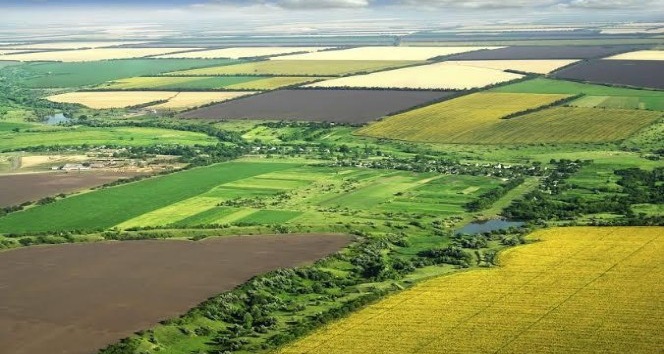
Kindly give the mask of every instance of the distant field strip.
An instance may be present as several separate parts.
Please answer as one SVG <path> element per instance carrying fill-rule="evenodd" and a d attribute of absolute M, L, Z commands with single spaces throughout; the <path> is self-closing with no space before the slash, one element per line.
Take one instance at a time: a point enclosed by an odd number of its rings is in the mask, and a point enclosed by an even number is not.
<path fill-rule="evenodd" d="M 173 90 L 188 89 L 196 89 L 200 90 L 207 89 L 217 89 L 232 85 L 239 84 L 260 79 L 256 77 L 245 77 L 241 76 L 227 77 L 170 77 L 161 76 L 157 77 L 136 77 L 118 80 L 102 85 L 99 88 L 111 90 L 146 89 L 169 89 Z"/>
<path fill-rule="evenodd" d="M 202 194 L 222 184 L 266 173 L 289 169 L 298 165 L 287 163 L 258 163 L 230 162 L 185 171 L 164 176 L 75 196 L 50 204 L 36 207 L 0 218 L 0 233 L 18 233 L 69 230 L 78 230 L 105 229 L 139 216 L 160 209 Z"/>
<path fill-rule="evenodd" d="M 560 80 L 556 80 L 543 78 L 539 78 L 531 80 L 517 83 L 492 89 L 491 92 L 526 93 L 568 94 L 572 95 L 583 94 L 589 96 L 606 97 L 607 99 L 585 97 L 578 100 L 571 104 L 586 107 L 638 109 L 664 110 L 664 91 L 657 91 L 622 88 Z M 591 104 L 593 101 L 595 105 Z"/>
<path fill-rule="evenodd" d="M 230 48 L 198 51 L 175 54 L 171 54 L 160 56 L 160 58 L 229 58 L 234 59 L 256 57 L 261 57 L 279 55 L 300 52 L 314 52 L 325 49 L 330 47 L 239 47 L 237 48 Z"/>
<path fill-rule="evenodd" d="M 445 89 L 454 90 L 471 89 L 522 78 L 522 75 L 504 72 L 499 70 L 451 64 L 446 62 L 417 66 L 369 74 L 346 77 L 328 80 L 308 85 L 306 87 L 325 88 L 393 88 L 426 89 Z"/>
<path fill-rule="evenodd" d="M 470 60 L 466 61 L 447 61 L 448 63 L 453 64 L 492 69 L 505 71 L 506 70 L 511 70 L 523 72 L 543 74 L 547 74 L 561 67 L 577 62 L 576 60 Z"/>
<path fill-rule="evenodd" d="M 166 101 L 178 94 L 178 92 L 160 91 L 142 91 L 138 92 L 120 91 L 106 91 L 102 92 L 75 92 L 46 97 L 48 100 L 61 103 L 71 103 L 80 104 L 93 109 L 102 109 L 121 108 L 139 105 L 157 101 Z"/>
<path fill-rule="evenodd" d="M 221 66 L 172 72 L 165 75 L 194 76 L 244 75 L 282 75 L 295 76 L 299 75 L 312 76 L 334 76 L 365 72 L 369 72 L 405 66 L 418 63 L 418 61 L 401 61 L 397 60 L 385 61 L 356 60 L 348 61 L 320 61 L 316 60 L 312 61 L 288 61 L 281 60 L 277 61 L 262 61 L 240 64 L 229 66 Z"/>
<path fill-rule="evenodd" d="M 329 353 L 333 354 L 350 353 L 566 353 L 657 353 L 664 347 L 664 306 L 664 272 L 661 268 L 661 260 L 664 256 L 664 227 L 626 227 L 604 228 L 576 227 L 544 230 L 531 235 L 529 239 L 541 241 L 507 250 L 501 255 L 499 268 L 479 269 L 429 280 L 359 311 L 277 351 L 282 354 Z"/>
<path fill-rule="evenodd" d="M 664 50 L 645 50 L 643 51 L 638 51 L 620 54 L 607 58 L 605 59 L 614 60 L 655 60 L 664 61 Z"/>
<path fill-rule="evenodd" d="M 10 45 L 9 48 L 26 50 L 57 49 L 71 49 L 94 48 L 113 47 L 123 45 L 133 45 L 145 43 L 145 41 L 77 41 L 75 42 L 56 42 L 38 43 L 18 45 Z"/>
<path fill-rule="evenodd" d="M 312 53 L 289 55 L 271 58 L 276 61 L 283 60 L 400 60 L 423 61 L 437 57 L 485 49 L 495 49 L 501 47 L 400 47 L 387 46 L 383 47 L 362 47 L 338 50 L 332 50 Z"/>
<path fill-rule="evenodd" d="M 222 102 L 255 93 L 248 91 L 243 91 L 241 92 L 180 92 L 171 98 L 166 102 L 161 104 L 150 106 L 150 108 L 159 109 L 181 109 L 197 107 L 208 104 Z"/>
<path fill-rule="evenodd" d="M 357 133 L 361 135 L 402 140 L 428 142 L 451 143 L 483 143 L 476 134 L 478 130 L 491 128 L 505 120 L 500 119 L 510 114 L 524 111 L 553 103 L 567 97 L 567 95 L 551 94 L 520 94 L 498 93 L 477 93 L 432 105 L 390 117 L 361 129 Z"/>
<path fill-rule="evenodd" d="M 176 52 L 197 49 L 195 48 L 100 48 L 96 49 L 69 50 L 61 51 L 53 51 L 22 54 L 6 55 L 7 60 L 26 61 L 49 61 L 72 62 L 80 62 L 104 60 L 115 59 L 123 59 L 138 58 Z"/>

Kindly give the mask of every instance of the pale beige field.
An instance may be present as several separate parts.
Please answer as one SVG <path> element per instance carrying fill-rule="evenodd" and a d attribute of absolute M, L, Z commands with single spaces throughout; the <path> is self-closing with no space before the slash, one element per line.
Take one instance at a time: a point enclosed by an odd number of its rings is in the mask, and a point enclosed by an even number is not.
<path fill-rule="evenodd" d="M 13 49 L 71 49 L 94 48 L 112 47 L 115 46 L 133 44 L 142 44 L 147 43 L 144 41 L 83 41 L 79 42 L 55 42 L 31 44 L 17 45 L 10 47 Z"/>
<path fill-rule="evenodd" d="M 341 50 L 327 51 L 304 54 L 289 55 L 272 58 L 272 60 L 376 60 L 423 61 L 435 57 L 485 49 L 497 49 L 502 47 L 361 47 Z"/>
<path fill-rule="evenodd" d="M 642 51 L 638 51 L 620 54 L 607 58 L 605 59 L 614 60 L 653 60 L 657 61 L 660 60 L 664 60 L 664 50 L 644 50 Z"/>
<path fill-rule="evenodd" d="M 373 88 L 400 88 L 423 89 L 447 89 L 458 90 L 482 87 L 498 83 L 522 78 L 522 75 L 504 72 L 499 70 L 458 65 L 443 62 L 432 64 L 412 67 L 369 74 L 339 78 L 306 85 L 306 87 L 320 87 L 329 88 L 334 87 Z"/>
<path fill-rule="evenodd" d="M 160 58 L 229 58 L 233 59 L 253 57 L 271 56 L 299 52 L 314 52 L 330 48 L 328 47 L 239 47 L 237 48 L 230 48 L 210 50 L 173 54 L 160 56 Z"/>
<path fill-rule="evenodd" d="M 74 92 L 46 97 L 49 101 L 64 103 L 76 103 L 81 104 L 90 108 L 97 109 L 122 108 L 144 104 L 156 101 L 167 100 L 177 95 L 179 92 L 145 91 L 136 92 L 122 91 L 107 91 L 103 92 Z"/>
<path fill-rule="evenodd" d="M 194 50 L 198 48 L 100 48 L 98 49 L 72 50 L 44 52 L 21 54 L 5 55 L 2 59 L 21 61 L 50 61 L 73 62 L 95 61 L 100 60 L 138 58 L 148 56 L 152 56 L 188 50 Z"/>
<path fill-rule="evenodd" d="M 24 50 L 16 50 L 4 49 L 0 49 L 0 55 L 4 56 L 5 55 L 16 54 L 21 53 L 26 51 Z"/>
<path fill-rule="evenodd" d="M 168 102 L 149 107 L 155 109 L 175 109 L 173 110 L 197 107 L 207 104 L 217 102 L 221 102 L 247 95 L 253 94 L 256 92 L 250 92 L 244 91 L 242 92 L 181 92 L 171 98 Z"/>
<path fill-rule="evenodd" d="M 569 65 L 578 61 L 579 60 L 475 60 L 471 61 L 448 61 L 448 63 L 459 65 L 492 69 L 504 71 L 505 70 L 514 70 L 524 72 L 542 74 L 547 74 L 561 67 Z"/>

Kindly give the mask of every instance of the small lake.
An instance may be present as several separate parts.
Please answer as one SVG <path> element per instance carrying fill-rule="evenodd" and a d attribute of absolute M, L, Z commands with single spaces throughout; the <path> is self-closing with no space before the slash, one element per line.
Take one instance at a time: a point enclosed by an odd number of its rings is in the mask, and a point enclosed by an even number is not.
<path fill-rule="evenodd" d="M 58 124 L 70 122 L 72 119 L 67 117 L 63 114 L 62 113 L 58 113 L 50 116 L 47 116 L 45 121 L 44 122 L 45 124 L 50 125 L 58 125 Z"/>
<path fill-rule="evenodd" d="M 501 219 L 496 219 L 479 222 L 473 222 L 466 225 L 457 231 L 456 234 L 475 234 L 494 231 L 499 230 L 508 229 L 511 227 L 519 227 L 524 225 L 524 222 L 520 222 L 512 221 Z"/>

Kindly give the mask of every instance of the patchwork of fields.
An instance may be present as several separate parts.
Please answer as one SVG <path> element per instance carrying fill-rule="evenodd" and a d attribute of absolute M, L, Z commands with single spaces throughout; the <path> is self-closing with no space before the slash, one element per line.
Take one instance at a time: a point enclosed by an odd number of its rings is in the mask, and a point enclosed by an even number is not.
<path fill-rule="evenodd" d="M 241 47 L 239 48 L 231 48 L 208 50 L 195 51 L 175 54 L 160 55 L 159 58 L 202 58 L 206 59 L 215 58 L 226 58 L 235 59 L 257 57 L 262 57 L 280 55 L 299 52 L 315 52 L 326 49 L 330 47 Z"/>
<path fill-rule="evenodd" d="M 303 54 L 287 55 L 271 59 L 274 60 L 380 60 L 421 61 L 428 60 L 437 57 L 480 50 L 486 50 L 495 49 L 501 47 L 475 47 L 469 46 L 467 47 L 362 47 L 338 50 L 333 50 Z"/>
<path fill-rule="evenodd" d="M 554 73 L 554 77 L 562 79 L 582 81 L 605 84 L 660 89 L 664 89 L 664 61 L 650 60 L 593 60 L 566 68 Z"/>
<path fill-rule="evenodd" d="M 601 58 L 617 54 L 636 50 L 644 48 L 644 46 L 634 45 L 608 45 L 600 46 L 594 45 L 580 46 L 578 45 L 566 46 L 557 45 L 553 46 L 544 46 L 540 45 L 534 46 L 520 45 L 522 46 L 513 46 L 491 50 L 485 50 L 459 54 L 449 57 L 450 60 L 521 60 L 556 59 L 566 59 L 575 60 Z"/>
<path fill-rule="evenodd" d="M 136 77 L 118 80 L 100 86 L 94 89 L 115 90 L 218 90 L 222 89 L 227 90 L 268 90 L 280 88 L 286 86 L 298 85 L 322 79 L 315 77 L 271 77 L 249 76 L 216 76 L 210 77 L 192 76 L 188 77 L 182 76 L 161 76 L 157 77 Z"/>
<path fill-rule="evenodd" d="M 508 70 L 522 72 L 542 74 L 547 74 L 562 67 L 570 65 L 576 62 L 576 60 L 468 60 L 464 61 L 446 61 L 451 64 L 492 69 L 504 71 Z"/>
<path fill-rule="evenodd" d="M 127 59 L 161 55 L 170 53 L 198 49 L 196 48 L 99 48 L 95 49 L 68 50 L 58 51 L 35 52 L 29 53 L 8 55 L 5 57 L 9 60 L 24 61 L 31 61 L 35 62 L 40 61 L 81 62 L 117 59 Z"/>
<path fill-rule="evenodd" d="M 81 91 L 47 97 L 48 100 L 55 102 L 80 104 L 95 109 L 102 109 L 123 108 L 154 103 L 151 107 L 159 109 L 187 108 L 196 107 L 215 102 L 220 102 L 251 94 L 252 92 L 243 91 L 241 92 L 184 92 L 162 91 L 94 91 L 80 92 Z"/>
<path fill-rule="evenodd" d="M 217 76 L 240 75 L 254 75 L 309 76 L 337 76 L 350 74 L 376 71 L 405 66 L 419 63 L 419 61 L 388 60 L 390 61 L 365 60 L 272 60 L 270 61 L 261 61 L 246 63 L 230 66 L 222 66 L 171 72 L 165 75 L 188 76 Z"/>
<path fill-rule="evenodd" d="M 435 278 L 350 315 L 279 351 L 284 354 L 325 353 L 439 353 L 444 352 L 467 353 L 545 353 L 554 352 L 653 353 L 664 347 L 661 331 L 664 326 L 664 310 L 660 305 L 664 299 L 664 273 L 658 268 L 664 253 L 664 228 L 636 228 L 565 228 L 540 231 L 529 237 L 540 242 L 505 251 L 500 258 L 501 266 L 495 269 L 484 269 Z"/>
<path fill-rule="evenodd" d="M 639 51 L 619 54 L 605 59 L 614 60 L 653 60 L 664 61 L 664 50 L 642 50 L 644 51 Z"/>

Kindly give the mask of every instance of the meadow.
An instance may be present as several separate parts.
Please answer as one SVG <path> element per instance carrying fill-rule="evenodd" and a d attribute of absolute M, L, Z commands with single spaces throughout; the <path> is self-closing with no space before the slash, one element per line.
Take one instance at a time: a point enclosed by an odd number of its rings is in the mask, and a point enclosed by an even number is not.
<path fill-rule="evenodd" d="M 376 71 L 405 66 L 420 63 L 417 61 L 406 61 L 392 60 L 386 61 L 354 60 L 350 61 L 338 60 L 333 61 L 303 60 L 292 61 L 278 60 L 279 61 L 272 60 L 268 61 L 260 61 L 227 66 L 212 67 L 197 69 L 176 71 L 168 73 L 165 75 L 186 76 L 211 76 L 244 75 L 307 76 L 338 76 L 359 73 Z"/>
<path fill-rule="evenodd" d="M 333 79 L 307 85 L 304 87 L 329 88 L 380 88 L 384 89 L 391 88 L 407 89 L 454 90 L 465 90 L 487 86 L 507 81 L 516 80 L 524 76 L 493 69 L 453 64 L 442 62 L 374 73 Z"/>
<path fill-rule="evenodd" d="M 26 73 L 27 78 L 22 82 L 27 86 L 33 88 L 47 88 L 76 87 L 101 84 L 108 81 L 130 77 L 155 75 L 167 72 L 213 66 L 217 67 L 237 63 L 237 61 L 222 59 L 127 59 L 125 60 L 115 60 L 75 63 L 32 63 L 21 66 L 20 70 Z"/>
<path fill-rule="evenodd" d="M 12 151 L 37 146 L 79 146 L 83 145 L 96 146 L 110 145 L 137 146 L 169 144 L 190 145 L 214 145 L 217 141 L 213 138 L 201 133 L 155 128 L 123 127 L 105 128 L 75 127 L 45 127 L 32 125 L 27 127 L 20 127 L 18 132 L 11 130 L 0 130 L 0 151 Z M 9 123 L 0 123 L 0 127 L 4 125 Z"/>
<path fill-rule="evenodd" d="M 359 311 L 277 351 L 284 354 L 297 353 L 439 353 L 444 352 L 467 353 L 525 352 L 530 353 L 569 352 L 653 353 L 664 346 L 660 329 L 664 327 L 664 312 L 659 303 L 664 300 L 664 273 L 657 271 L 658 262 L 664 254 L 664 230 L 660 228 L 589 228 L 578 227 L 543 230 L 528 236 L 534 243 L 505 251 L 499 257 L 499 266 L 493 269 L 479 269 L 429 280 Z"/>
<path fill-rule="evenodd" d="M 360 129 L 356 134 L 374 137 L 413 141 L 443 143 L 468 143 L 472 144 L 483 143 L 476 133 L 482 130 L 489 129 L 503 122 L 502 117 L 551 104 L 567 97 L 559 94 L 523 94 L 501 93 L 476 93 L 393 116 Z"/>
<path fill-rule="evenodd" d="M 625 108 L 659 110 L 664 112 L 664 92 L 660 91 L 635 89 L 599 85 L 569 81 L 543 78 L 538 78 L 521 82 L 499 87 L 489 90 L 493 92 L 529 93 L 569 94 L 571 95 L 582 94 L 585 96 L 571 103 L 571 105 L 586 107 Z"/>

